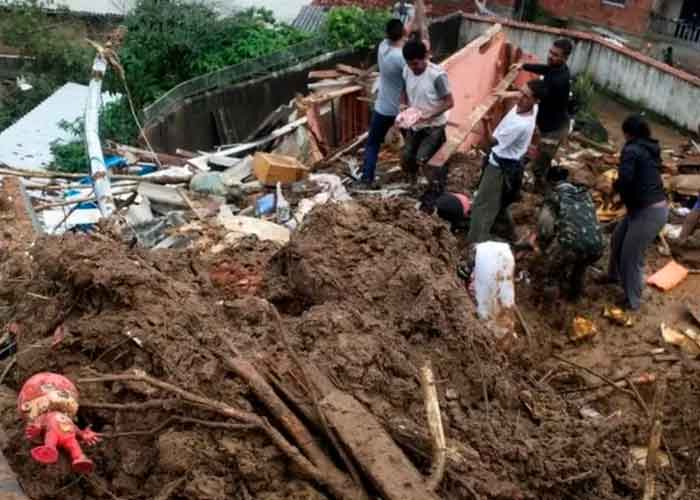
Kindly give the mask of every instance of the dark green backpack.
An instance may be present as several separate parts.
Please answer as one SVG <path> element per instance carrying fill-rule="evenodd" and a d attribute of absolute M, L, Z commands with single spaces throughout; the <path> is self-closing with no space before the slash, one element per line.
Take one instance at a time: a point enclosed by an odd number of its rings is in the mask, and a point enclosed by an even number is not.
<path fill-rule="evenodd" d="M 596 208 L 589 191 L 584 187 L 565 182 L 557 184 L 553 191 L 558 200 L 558 239 L 562 246 L 575 252 L 583 258 L 596 260 L 602 256 L 604 249 L 603 239 L 596 213 Z"/>

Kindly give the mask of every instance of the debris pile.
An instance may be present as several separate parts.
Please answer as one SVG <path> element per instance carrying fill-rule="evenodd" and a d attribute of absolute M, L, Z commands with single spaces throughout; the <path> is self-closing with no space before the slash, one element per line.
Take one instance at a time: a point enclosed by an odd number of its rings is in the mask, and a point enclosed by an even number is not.
<path fill-rule="evenodd" d="M 349 462 L 337 459 L 334 466 L 350 479 L 355 459 L 370 482 L 353 483 L 370 491 L 401 491 L 390 477 L 428 478 L 434 442 L 425 425 L 425 404 L 418 374 L 426 359 L 432 361 L 447 442 L 445 473 L 438 491 L 440 498 L 560 498 L 584 490 L 606 499 L 626 498 L 624 491 L 640 491 L 641 471 L 627 466 L 628 423 L 622 418 L 585 421 L 555 393 L 529 380 L 527 362 L 509 361 L 494 345 L 493 335 L 478 321 L 463 284 L 455 274 L 456 241 L 443 224 L 409 209 L 409 204 L 376 202 L 322 206 L 312 211 L 304 225 L 280 252 L 249 239 L 239 251 L 266 264 L 249 267 L 249 283 L 259 283 L 232 296 L 211 286 L 217 281 L 208 261 L 185 249 L 162 252 L 130 251 L 126 245 L 89 235 L 40 239 L 28 258 L 18 255 L 2 263 L 3 304 L 15 304 L 11 310 L 2 309 L 4 322 L 16 324 L 17 369 L 4 381 L 17 389 L 29 375 L 42 370 L 58 371 L 77 381 L 82 396 L 79 422 L 89 422 L 106 439 L 90 453 L 98 468 L 94 477 L 76 482 L 66 462 L 53 469 L 41 468 L 28 457 L 11 393 L 2 402 L 2 426 L 9 435 L 3 447 L 30 498 L 156 498 L 225 499 L 247 494 L 255 498 L 324 498 L 328 487 L 294 467 L 267 431 L 222 417 L 212 409 L 212 400 L 279 425 L 280 408 L 268 406 L 267 394 L 229 365 L 231 357 L 251 364 L 291 412 L 303 417 L 315 439 L 337 450 L 339 439 Z M 376 443 L 372 448 L 352 443 L 360 424 L 365 430 L 362 438 Z M 194 406 L 164 383 L 203 399 Z M 404 457 L 401 461 L 372 460 L 388 453 Z M 338 411 L 361 412 L 344 421 Z M 327 425 L 336 430 L 336 438 L 327 438 Z M 30 272 L 34 280 L 21 281 Z"/>

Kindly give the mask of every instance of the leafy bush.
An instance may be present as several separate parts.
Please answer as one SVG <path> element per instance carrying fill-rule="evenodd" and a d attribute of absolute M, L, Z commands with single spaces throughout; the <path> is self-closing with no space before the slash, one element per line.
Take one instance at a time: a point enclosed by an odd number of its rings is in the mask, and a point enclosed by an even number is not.
<path fill-rule="evenodd" d="M 330 44 L 334 48 L 343 48 L 350 47 L 372 49 L 384 37 L 385 27 L 390 18 L 390 13 L 386 10 L 364 10 L 355 6 L 333 8 L 328 15 L 324 28 Z"/>
<path fill-rule="evenodd" d="M 590 73 L 582 73 L 575 78 L 573 83 L 572 90 L 577 106 L 575 120 L 575 129 L 591 139 L 600 142 L 606 142 L 608 139 L 608 133 L 594 109 L 598 89 Z"/>
<path fill-rule="evenodd" d="M 54 141 L 51 145 L 51 151 L 54 156 L 54 161 L 50 168 L 55 171 L 77 173 L 87 172 L 89 168 L 89 160 L 84 136 L 85 130 L 83 117 L 71 122 L 62 121 L 59 126 L 77 138 L 68 142 L 60 140 Z M 105 105 L 101 110 L 99 120 L 99 129 L 100 137 L 104 140 L 112 140 L 119 143 L 126 144 L 135 143 L 138 135 L 138 128 L 134 121 L 126 97 Z"/>
<path fill-rule="evenodd" d="M 28 64 L 28 71 L 42 75 L 57 85 L 70 81 L 87 83 L 90 73 L 89 69 L 95 52 L 84 41 L 86 26 L 82 22 L 65 20 L 55 15 L 50 16 L 42 9 L 48 2 L 40 0 L 15 0 L 8 5 L 0 18 L 0 40 L 3 44 L 16 48 L 24 55 L 31 56 L 32 60 Z"/>
<path fill-rule="evenodd" d="M 119 54 L 127 75 L 135 104 L 140 109 L 180 83 L 200 75 L 253 58 L 268 54 L 304 40 L 308 35 L 275 21 L 270 11 L 263 9 L 251 9 L 223 18 L 212 8 L 206 5 L 182 0 L 173 0 L 166 2 L 158 0 L 140 0 L 125 20 L 125 25 L 128 30 Z M 118 85 L 114 90 L 122 90 Z"/>

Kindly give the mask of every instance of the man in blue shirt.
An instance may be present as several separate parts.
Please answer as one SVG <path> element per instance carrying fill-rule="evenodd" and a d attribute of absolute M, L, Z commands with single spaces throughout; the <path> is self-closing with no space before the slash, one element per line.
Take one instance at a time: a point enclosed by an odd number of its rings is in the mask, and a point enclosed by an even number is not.
<path fill-rule="evenodd" d="M 362 177 L 360 182 L 366 187 L 374 186 L 376 165 L 380 149 L 388 132 L 393 125 L 400 110 L 400 105 L 404 84 L 403 72 L 406 64 L 402 52 L 405 30 L 403 23 L 397 19 L 392 19 L 386 25 L 386 39 L 378 46 L 379 91 L 372 118 L 366 147 Z"/>

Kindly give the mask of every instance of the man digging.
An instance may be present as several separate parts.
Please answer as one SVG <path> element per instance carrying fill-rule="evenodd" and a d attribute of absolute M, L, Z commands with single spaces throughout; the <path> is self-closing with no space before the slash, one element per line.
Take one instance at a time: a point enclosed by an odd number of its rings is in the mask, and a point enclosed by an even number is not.
<path fill-rule="evenodd" d="M 524 167 L 522 162 L 530 146 L 535 129 L 539 102 L 546 97 L 546 87 L 541 81 L 531 80 L 523 89 L 517 105 L 510 110 L 497 127 L 493 134 L 491 152 L 487 157 L 478 189 L 471 211 L 468 241 L 475 244 L 493 239 L 491 234 L 495 223 L 502 223 L 506 226 L 507 238 L 512 241 L 516 240 L 515 230 L 509 209 L 510 205 L 519 199 Z"/>

